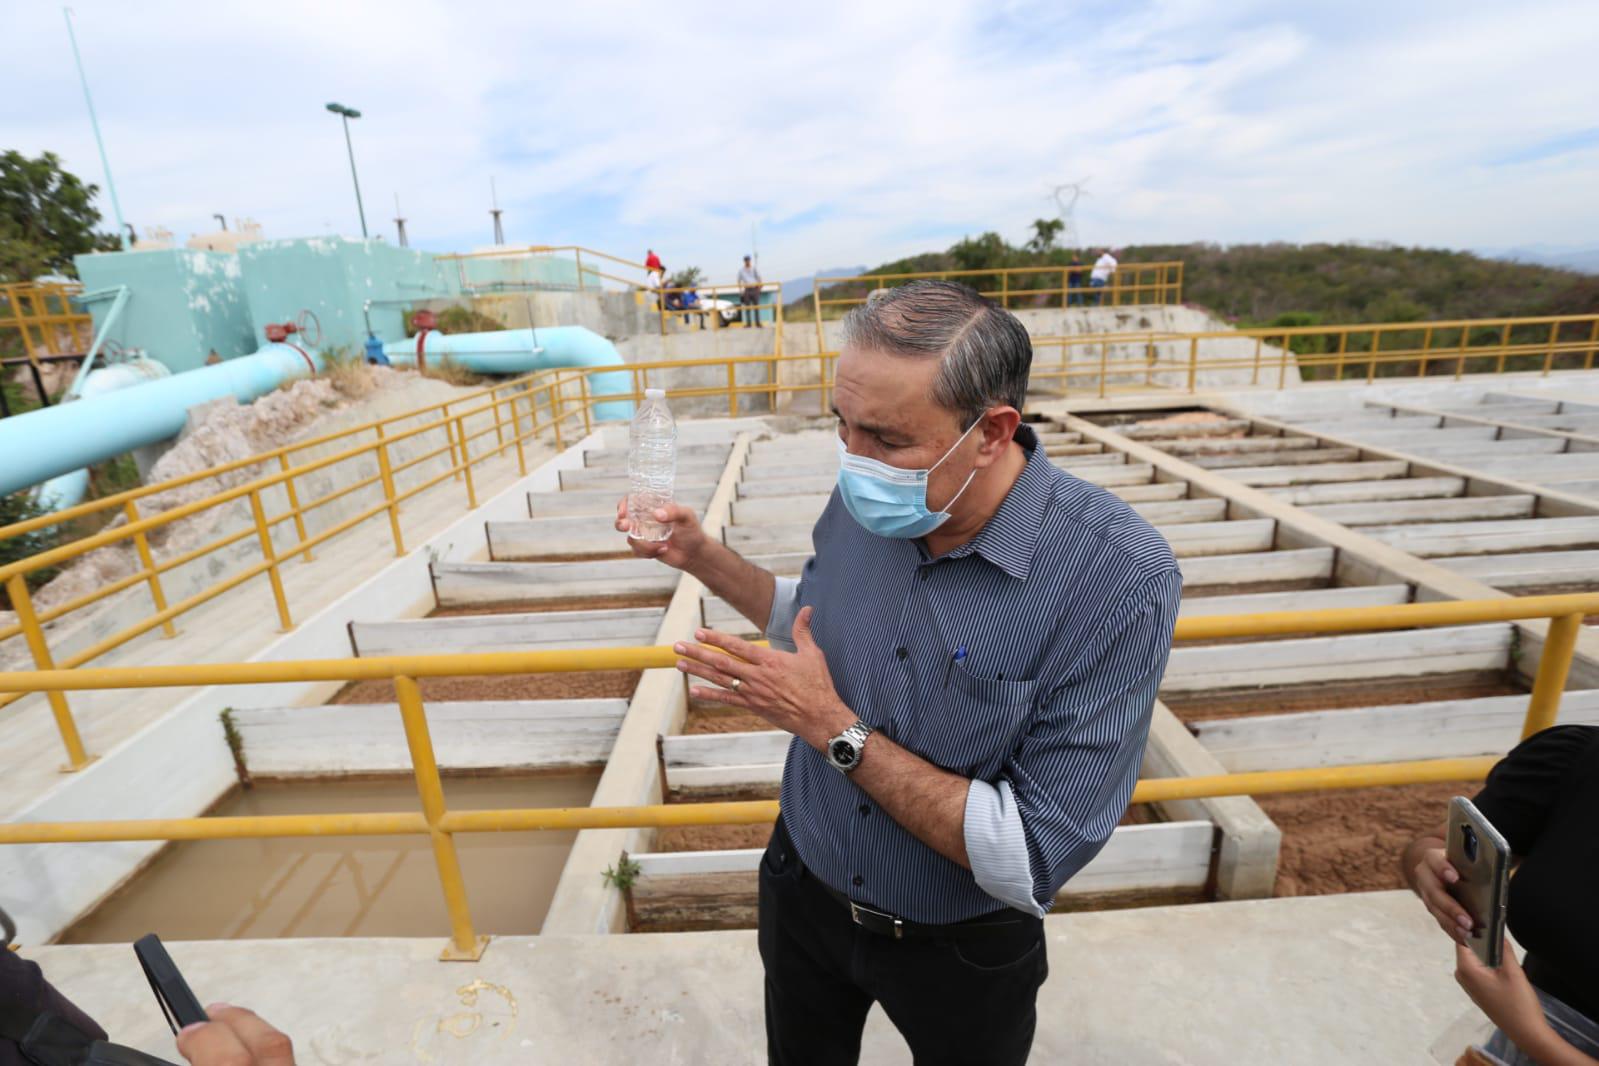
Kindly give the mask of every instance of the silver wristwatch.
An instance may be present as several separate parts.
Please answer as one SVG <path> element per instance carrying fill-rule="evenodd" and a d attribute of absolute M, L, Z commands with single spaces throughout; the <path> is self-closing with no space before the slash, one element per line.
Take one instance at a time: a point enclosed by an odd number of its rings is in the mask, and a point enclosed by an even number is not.
<path fill-rule="evenodd" d="M 858 718 L 854 723 L 838 736 L 831 739 L 826 746 L 825 755 L 829 763 L 840 772 L 847 774 L 856 769 L 860 763 L 866 741 L 874 729 Z"/>

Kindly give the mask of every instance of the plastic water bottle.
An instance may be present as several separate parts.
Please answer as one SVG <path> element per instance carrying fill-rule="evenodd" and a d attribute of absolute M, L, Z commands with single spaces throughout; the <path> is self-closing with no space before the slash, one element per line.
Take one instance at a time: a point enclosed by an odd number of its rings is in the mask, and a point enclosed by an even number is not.
<path fill-rule="evenodd" d="M 677 434 L 675 422 L 662 389 L 646 389 L 644 402 L 634 415 L 631 426 L 628 466 L 630 485 L 628 512 L 633 538 L 643 541 L 662 541 L 670 536 L 671 526 L 655 520 L 654 511 L 672 504 L 674 497 Z"/>

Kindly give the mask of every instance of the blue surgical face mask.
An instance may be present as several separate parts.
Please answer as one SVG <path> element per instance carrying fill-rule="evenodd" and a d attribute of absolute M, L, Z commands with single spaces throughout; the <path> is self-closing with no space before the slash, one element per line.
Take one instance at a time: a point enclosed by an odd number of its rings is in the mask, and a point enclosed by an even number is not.
<path fill-rule="evenodd" d="M 979 417 L 932 468 L 913 470 L 894 467 L 876 460 L 849 454 L 843 440 L 839 441 L 840 466 L 838 484 L 843 502 L 856 522 L 874 535 L 892 538 L 917 538 L 932 532 L 949 519 L 949 509 L 975 478 L 976 467 L 943 511 L 933 512 L 927 507 L 926 493 L 929 477 L 982 421 Z"/>

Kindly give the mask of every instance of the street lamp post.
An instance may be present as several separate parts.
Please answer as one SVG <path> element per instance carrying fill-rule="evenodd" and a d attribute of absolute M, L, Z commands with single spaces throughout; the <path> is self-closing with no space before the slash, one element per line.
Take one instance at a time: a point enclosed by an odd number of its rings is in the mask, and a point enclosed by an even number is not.
<path fill-rule="evenodd" d="M 359 119 L 362 113 L 357 109 L 349 108 L 337 103 L 331 102 L 325 105 L 328 111 L 340 115 L 343 123 L 359 215 L 363 239 L 367 238 L 368 234 L 357 174 L 348 124 L 350 119 Z"/>

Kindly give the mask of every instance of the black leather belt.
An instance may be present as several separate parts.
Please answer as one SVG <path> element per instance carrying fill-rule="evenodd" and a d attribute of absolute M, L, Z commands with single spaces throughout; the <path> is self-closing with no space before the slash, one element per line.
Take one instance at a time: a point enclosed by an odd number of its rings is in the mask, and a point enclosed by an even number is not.
<path fill-rule="evenodd" d="M 851 899 L 847 894 L 835 889 L 808 869 L 807 880 L 819 887 L 848 911 L 852 922 L 870 932 L 898 939 L 913 937 L 961 938 L 982 935 L 1008 929 L 1027 921 L 1037 921 L 1013 910 L 1005 909 L 957 923 L 935 924 L 912 922 L 893 914 L 872 908 Z M 778 844 L 789 862 L 804 866 L 780 817 L 774 829 Z"/>
<path fill-rule="evenodd" d="M 991 933 L 1021 924 L 1026 919 L 1018 913 L 1015 917 L 1005 917 L 1003 911 L 964 922 L 941 924 L 918 923 L 903 919 L 893 914 L 872 908 L 853 900 L 813 874 L 809 879 L 847 909 L 854 924 L 874 933 L 898 939 L 916 937 L 960 938 Z M 791 855 L 792 861 L 798 861 L 798 855 Z"/>

